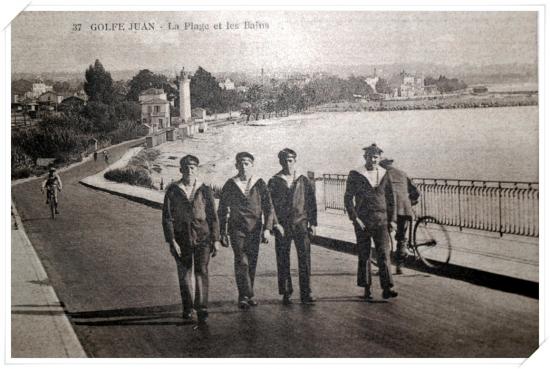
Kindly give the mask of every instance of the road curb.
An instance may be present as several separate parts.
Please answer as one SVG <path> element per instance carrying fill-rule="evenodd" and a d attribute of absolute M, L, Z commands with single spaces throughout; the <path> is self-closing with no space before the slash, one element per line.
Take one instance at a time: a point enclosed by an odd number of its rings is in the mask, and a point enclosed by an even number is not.
<path fill-rule="evenodd" d="M 92 189 L 102 191 L 114 195 L 128 199 L 132 201 L 158 209 L 162 209 L 162 204 L 158 203 L 158 202 L 137 196 L 114 190 L 101 186 L 97 185 L 93 185 L 89 183 L 87 183 L 82 179 L 79 183 L 87 187 Z"/>
<path fill-rule="evenodd" d="M 42 298 L 50 303 L 59 305 L 63 310 L 63 316 L 56 316 L 54 311 L 50 316 L 54 320 L 55 332 L 47 332 L 53 336 L 57 336 L 61 341 L 63 346 L 63 350 L 68 358 L 86 358 L 88 357 L 79 340 L 71 324 L 66 310 L 56 293 L 52 285 L 41 289 L 42 294 Z M 37 279 L 43 281 L 49 280 L 46 272 L 37 254 L 35 249 L 27 235 L 20 216 L 14 203 L 12 201 L 12 212 L 15 222 L 15 229 L 11 232 L 19 232 L 23 239 L 24 245 L 28 250 L 28 254 L 29 258 L 25 258 L 25 262 L 32 264 L 32 268 L 36 274 Z M 15 360 L 20 360 L 20 357 L 11 359 Z M 12 257 L 12 268 L 14 267 Z M 15 293 L 12 289 L 12 294 Z"/>

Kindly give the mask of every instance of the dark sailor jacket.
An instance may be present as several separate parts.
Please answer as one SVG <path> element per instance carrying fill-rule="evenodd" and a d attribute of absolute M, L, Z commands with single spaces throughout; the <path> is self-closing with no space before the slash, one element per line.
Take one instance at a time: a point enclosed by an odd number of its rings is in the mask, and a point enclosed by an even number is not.
<path fill-rule="evenodd" d="M 394 221 L 394 199 L 391 181 L 387 174 L 382 177 L 378 186 L 374 188 L 366 177 L 362 174 L 360 169 L 350 171 L 348 176 L 344 198 L 344 204 L 350 220 L 354 221 L 357 217 L 364 223 L 367 229 L 376 227 L 387 226 L 390 221 Z"/>
<path fill-rule="evenodd" d="M 386 173 L 389 177 L 391 181 L 394 194 L 395 208 L 396 206 L 395 213 L 399 216 L 403 216 L 412 217 L 413 215 L 412 205 L 417 203 L 420 196 L 419 191 L 405 172 L 394 167 L 389 167 Z"/>
<path fill-rule="evenodd" d="M 244 233 L 254 232 L 260 228 L 262 224 L 262 214 L 264 218 L 264 225 L 265 229 L 271 230 L 274 222 L 276 222 L 271 200 L 267 186 L 261 178 L 256 177 L 252 177 L 248 195 L 245 195 L 235 182 L 235 178 L 228 179 L 222 188 L 218 210 L 218 215 L 220 222 L 220 230 L 225 230 L 227 228 L 230 233 L 236 231 Z M 229 219 L 226 218 L 229 212 Z"/>
<path fill-rule="evenodd" d="M 296 229 L 306 233 L 308 226 L 317 226 L 317 208 L 314 188 L 309 179 L 303 175 L 299 175 L 288 187 L 286 180 L 277 174 L 270 179 L 268 185 L 277 220 L 285 229 Z"/>
<path fill-rule="evenodd" d="M 162 223 L 166 241 L 169 242 L 173 239 L 182 247 L 187 246 L 192 247 L 201 243 L 219 241 L 220 239 L 218 218 L 215 209 L 215 203 L 212 189 L 207 185 L 198 183 L 198 187 L 195 191 L 193 199 L 189 199 L 183 189 L 179 187 L 177 183 L 172 183 L 167 187 L 164 201 L 162 215 Z"/>

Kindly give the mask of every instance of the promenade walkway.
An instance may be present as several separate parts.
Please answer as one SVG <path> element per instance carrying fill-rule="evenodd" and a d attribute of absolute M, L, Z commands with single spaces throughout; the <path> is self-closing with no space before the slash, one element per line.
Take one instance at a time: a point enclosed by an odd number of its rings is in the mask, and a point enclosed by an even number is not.
<path fill-rule="evenodd" d="M 175 264 L 164 242 L 160 222 L 160 210 L 116 195 L 81 185 L 79 181 L 104 169 L 104 163 L 88 162 L 62 174 L 64 185 L 59 218 L 51 221 L 35 180 L 13 187 L 13 196 L 29 238 L 37 253 L 82 346 L 89 357 L 527 357 L 538 347 L 538 300 L 410 269 L 405 275 L 395 277 L 399 297 L 388 302 L 380 299 L 381 289 L 375 284 L 375 303 L 366 303 L 357 297 L 362 293 L 355 285 L 356 256 L 320 247 L 312 246 L 312 288 L 319 302 L 313 306 L 303 306 L 297 303 L 288 307 L 281 304 L 276 285 L 276 266 L 273 240 L 261 248 L 255 289 L 260 306 L 247 312 L 240 311 L 236 304 L 236 288 L 233 273 L 233 256 L 231 250 L 223 249 L 210 265 L 210 323 L 206 329 L 195 329 L 194 324 L 185 324 L 180 318 L 181 307 Z M 110 151 L 114 160 L 122 156 L 128 147 Z M 296 256 L 293 251 L 292 273 L 297 287 Z"/>

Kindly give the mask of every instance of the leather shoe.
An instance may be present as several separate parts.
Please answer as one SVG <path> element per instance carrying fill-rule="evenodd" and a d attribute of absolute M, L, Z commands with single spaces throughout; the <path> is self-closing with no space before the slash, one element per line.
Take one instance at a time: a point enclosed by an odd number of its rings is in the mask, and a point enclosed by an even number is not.
<path fill-rule="evenodd" d="M 182 316 L 183 320 L 191 320 L 193 316 L 192 310 L 191 312 L 183 312 Z"/>
<path fill-rule="evenodd" d="M 396 291 L 389 289 L 387 289 L 383 291 L 382 296 L 385 299 L 394 298 L 398 296 L 398 293 Z"/>
<path fill-rule="evenodd" d="M 201 323 L 206 323 L 208 319 L 208 312 L 205 310 L 201 310 L 203 311 L 198 311 L 197 314 L 198 322 Z"/>
<path fill-rule="evenodd" d="M 288 305 L 292 304 L 292 300 L 290 299 L 290 295 L 285 294 L 284 296 L 283 294 L 283 305 Z"/>
<path fill-rule="evenodd" d="M 366 300 L 369 301 L 373 299 L 371 292 L 371 290 L 367 288 L 365 288 L 364 294 L 361 298 Z"/>
<path fill-rule="evenodd" d="M 254 300 L 251 298 L 249 299 L 248 300 L 248 305 L 252 307 L 254 307 L 258 306 L 258 302 Z"/>
<path fill-rule="evenodd" d="M 311 296 L 307 296 L 302 298 L 301 299 L 302 304 L 306 304 L 313 305 L 315 303 L 316 299 Z"/>
<path fill-rule="evenodd" d="M 401 266 L 396 266 L 396 273 L 397 275 L 401 275 L 403 274 L 403 270 L 402 270 Z"/>
<path fill-rule="evenodd" d="M 243 310 L 248 310 L 250 306 L 247 298 L 240 300 L 238 304 L 239 308 Z"/>

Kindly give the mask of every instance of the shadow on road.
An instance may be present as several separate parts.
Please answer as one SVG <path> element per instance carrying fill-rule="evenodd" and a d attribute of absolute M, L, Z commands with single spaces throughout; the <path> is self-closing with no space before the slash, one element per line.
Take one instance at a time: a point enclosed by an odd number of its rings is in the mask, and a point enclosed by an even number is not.
<path fill-rule="evenodd" d="M 405 266 L 425 275 L 435 275 L 463 281 L 473 284 L 506 292 L 513 293 L 536 299 L 539 299 L 539 283 L 520 279 L 479 270 L 457 265 L 449 264 L 443 268 L 437 269 L 430 269 L 423 264 L 412 257 L 407 260 Z M 353 243 L 345 241 L 331 239 L 318 236 L 311 241 L 316 245 L 348 254 L 356 255 L 355 246 Z"/>

